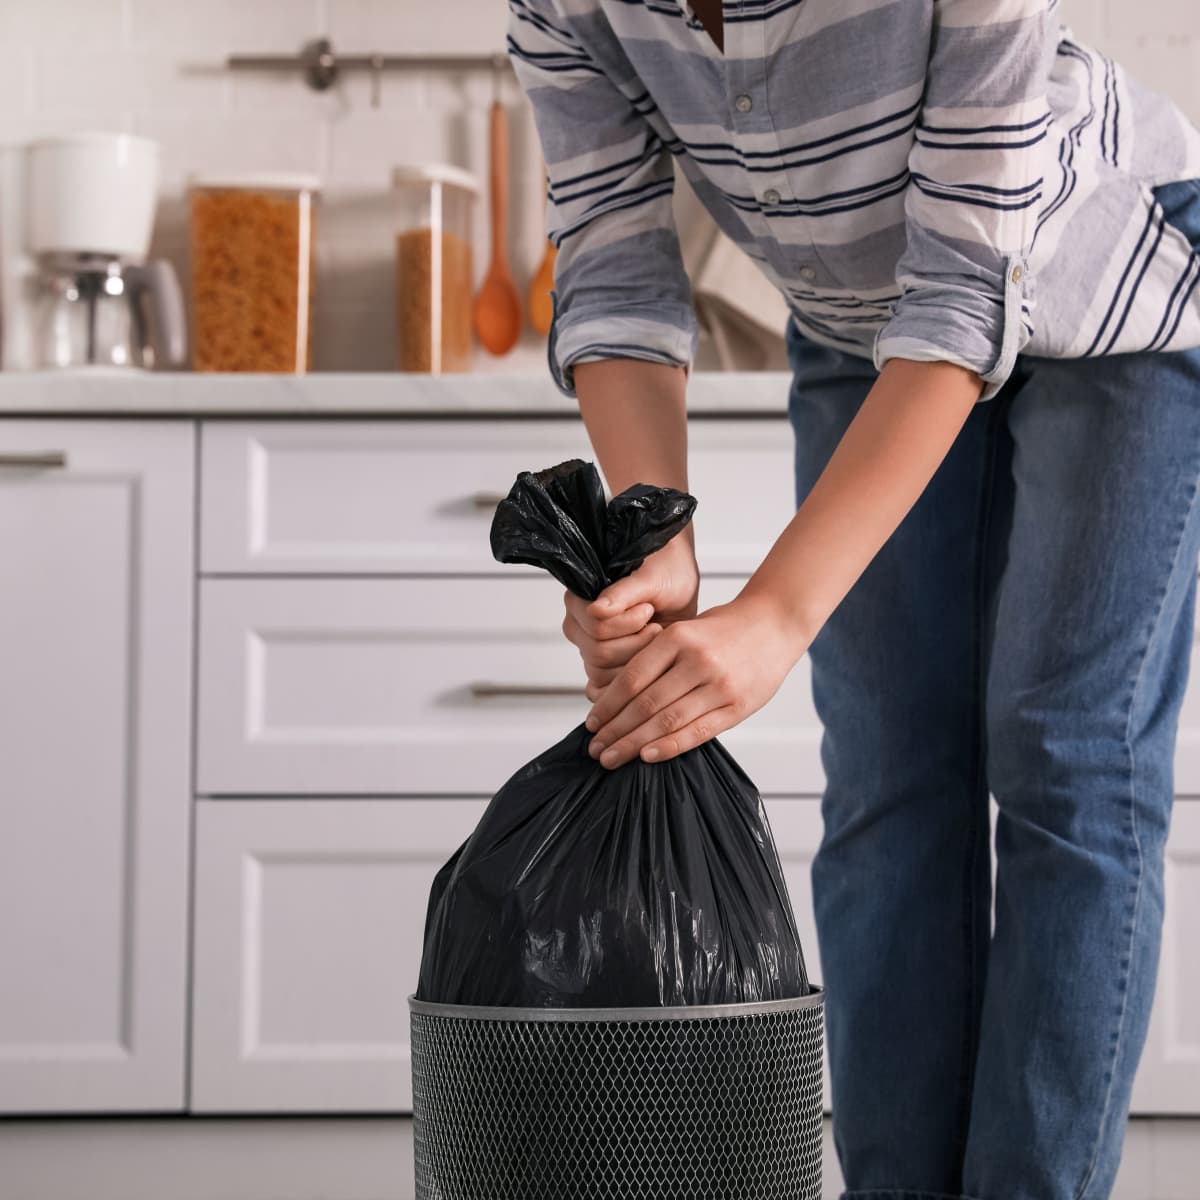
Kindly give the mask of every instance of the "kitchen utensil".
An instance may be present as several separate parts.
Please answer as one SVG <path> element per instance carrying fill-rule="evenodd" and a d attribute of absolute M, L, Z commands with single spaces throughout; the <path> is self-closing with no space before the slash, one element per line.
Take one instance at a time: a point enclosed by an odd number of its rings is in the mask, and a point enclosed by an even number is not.
<path fill-rule="evenodd" d="M 497 75 L 495 93 L 490 112 L 490 177 L 491 261 L 488 273 L 475 302 L 474 327 L 481 343 L 492 355 L 501 356 L 508 353 L 519 339 L 522 319 L 520 302 L 508 263 L 506 247 L 508 168 L 508 134 L 506 113 L 499 95 Z"/>
<path fill-rule="evenodd" d="M 554 266 L 557 252 L 552 242 L 547 239 L 544 255 L 532 279 L 529 290 L 528 303 L 529 321 L 534 330 L 545 337 L 549 332 L 553 317 L 553 302 L 551 294 L 554 284 Z"/>
<path fill-rule="evenodd" d="M 303 373 L 311 366 L 313 287 L 314 224 L 318 178 L 301 174 L 262 173 L 251 175 L 196 177 L 190 189 L 192 289 L 193 366 L 200 371 Z"/>
<path fill-rule="evenodd" d="M 479 189 L 478 181 L 465 170 L 445 165 L 397 167 L 391 176 L 399 210 L 396 240 L 396 296 L 400 370 L 433 373 L 467 371 L 470 366 L 472 338 L 473 273 L 471 236 L 473 208 Z"/>

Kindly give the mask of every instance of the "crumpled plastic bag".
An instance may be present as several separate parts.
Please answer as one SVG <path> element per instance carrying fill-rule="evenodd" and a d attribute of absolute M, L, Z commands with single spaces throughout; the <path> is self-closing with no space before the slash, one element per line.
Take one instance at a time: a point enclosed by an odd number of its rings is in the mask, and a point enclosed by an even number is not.
<path fill-rule="evenodd" d="M 586 753 L 591 734 L 581 722 L 560 741 L 517 771 L 495 794 L 475 829 L 439 871 L 430 890 L 417 999 L 446 1004 L 548 1008 L 713 1005 L 799 997 L 811 990 L 788 892 L 761 797 L 749 778 L 716 738 L 673 758 L 650 764 L 636 758 L 615 770 L 602 766 Z M 490 545 L 497 560 L 542 566 L 569 589 L 589 601 L 669 541 L 690 521 L 697 501 L 674 489 L 637 484 L 606 502 L 600 476 L 592 463 L 570 460 L 539 472 L 522 472 L 493 517 Z"/>

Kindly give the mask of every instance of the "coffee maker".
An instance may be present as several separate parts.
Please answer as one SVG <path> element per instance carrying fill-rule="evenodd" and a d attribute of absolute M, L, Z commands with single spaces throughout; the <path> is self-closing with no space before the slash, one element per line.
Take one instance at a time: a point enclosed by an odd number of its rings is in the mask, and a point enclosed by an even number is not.
<path fill-rule="evenodd" d="M 25 146 L 8 148 L 0 158 L 0 360 L 3 369 L 42 368 L 135 369 L 182 365 L 186 358 L 186 324 L 181 291 L 173 266 L 165 260 L 146 261 L 157 199 L 159 148 L 152 140 L 125 134 L 85 133 L 42 139 Z"/>

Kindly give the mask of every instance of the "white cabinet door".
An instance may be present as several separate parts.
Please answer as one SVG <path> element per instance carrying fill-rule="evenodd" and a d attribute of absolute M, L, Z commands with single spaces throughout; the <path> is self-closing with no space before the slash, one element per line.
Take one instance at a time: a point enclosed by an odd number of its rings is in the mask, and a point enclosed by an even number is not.
<path fill-rule="evenodd" d="M 411 1111 L 411 1082 L 408 997 L 416 987 L 430 885 L 438 869 L 474 828 L 486 804 L 485 800 L 415 800 L 201 801 L 197 804 L 196 894 L 191 1089 L 191 1109 L 196 1112 Z"/>
<path fill-rule="evenodd" d="M 1132 1099 L 1133 1112 L 1148 1114 L 1200 1115 L 1200 884 L 1200 799 L 1177 799 L 1167 849 L 1163 940 L 1152 1020 Z"/>
<path fill-rule="evenodd" d="M 595 461 L 583 424 L 573 417 L 550 420 L 410 420 L 351 422 L 204 422 L 202 438 L 202 572 L 214 574 L 389 574 L 424 573 L 532 575 L 536 567 L 498 563 L 490 553 L 489 532 L 494 509 L 521 471 L 542 469 L 572 457 Z M 794 513 L 793 434 L 782 416 L 751 419 L 692 419 L 689 424 L 689 485 L 698 502 L 695 521 L 698 560 L 704 572 L 750 574 Z"/>
<path fill-rule="evenodd" d="M 193 426 L 187 423 L 0 420 L 0 833 L 0 1112 L 179 1110 L 183 1103 L 190 780 L 191 631 L 193 580 Z"/>
<path fill-rule="evenodd" d="M 206 579 L 200 583 L 198 789 L 201 794 L 491 794 L 517 769 L 570 732 L 589 709 L 577 649 L 561 634 L 562 587 L 548 577 L 497 579 Z M 812 711 L 808 664 L 805 658 L 768 704 L 721 739 L 763 792 L 816 791 L 823 783 L 818 751 L 820 730 Z M 740 580 L 719 578 L 702 583 L 702 604 L 720 603 L 738 590 Z"/>

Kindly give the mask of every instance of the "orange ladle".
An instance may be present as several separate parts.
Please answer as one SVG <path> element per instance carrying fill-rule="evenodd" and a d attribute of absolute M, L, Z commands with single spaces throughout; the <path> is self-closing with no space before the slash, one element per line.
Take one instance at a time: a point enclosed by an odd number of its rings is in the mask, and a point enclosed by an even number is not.
<path fill-rule="evenodd" d="M 550 294 L 554 284 L 554 268 L 557 250 L 548 238 L 544 254 L 530 285 L 528 299 L 528 310 L 530 324 L 535 331 L 544 336 L 549 333 L 553 317 L 553 302 Z"/>
<path fill-rule="evenodd" d="M 520 302 L 508 262 L 505 241 L 507 222 L 508 162 L 508 131 L 505 111 L 498 95 L 493 100 L 490 115 L 490 172 L 491 260 L 488 272 L 474 305 L 473 318 L 475 330 L 481 344 L 494 356 L 508 354 L 519 339 L 522 319 Z"/>

